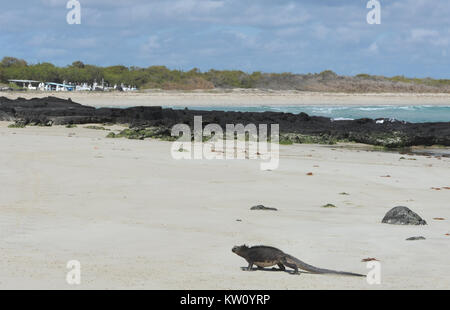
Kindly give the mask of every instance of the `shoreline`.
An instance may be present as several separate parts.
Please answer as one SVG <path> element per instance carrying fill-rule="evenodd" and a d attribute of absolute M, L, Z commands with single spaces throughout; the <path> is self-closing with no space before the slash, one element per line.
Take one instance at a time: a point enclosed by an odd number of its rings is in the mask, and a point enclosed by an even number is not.
<path fill-rule="evenodd" d="M 185 107 L 243 106 L 247 107 L 264 106 L 312 106 L 316 105 L 331 106 L 404 106 L 419 105 L 450 106 L 450 94 L 446 93 L 366 93 L 362 94 L 352 93 L 324 93 L 293 91 L 274 91 L 233 89 L 233 90 L 189 91 L 162 91 L 158 90 L 152 91 L 129 93 L 122 93 L 116 92 L 108 93 L 94 92 L 90 93 L 72 92 L 0 92 L 0 97 L 3 96 L 9 99 L 16 99 L 20 97 L 27 99 L 51 96 L 67 99 L 71 98 L 75 102 L 95 107 L 119 107 L 142 106 L 170 106 Z"/>
<path fill-rule="evenodd" d="M 0 100 L 0 120 L 15 121 L 18 128 L 28 125 L 38 125 L 43 126 L 81 124 L 88 123 L 107 123 L 128 124 L 131 128 L 125 134 L 133 139 L 158 136 L 171 137 L 171 128 L 179 123 L 192 125 L 196 116 L 202 116 L 202 122 L 218 124 L 222 128 L 226 128 L 227 124 L 252 124 L 256 126 L 268 123 L 277 124 L 280 131 L 280 142 L 289 144 L 310 142 L 326 144 L 333 144 L 340 141 L 356 142 L 393 148 L 421 145 L 439 145 L 450 146 L 450 122 L 411 123 L 389 119 L 373 119 L 365 118 L 354 120 L 345 120 L 335 121 L 328 117 L 310 116 L 306 113 L 288 114 L 273 112 L 266 114 L 258 112 L 237 112 L 184 110 L 169 109 L 158 107 L 143 107 L 135 106 L 126 109 L 114 108 L 108 108 L 98 109 L 69 100 L 53 97 L 48 97 L 29 100 L 20 99 L 12 100 Z"/>

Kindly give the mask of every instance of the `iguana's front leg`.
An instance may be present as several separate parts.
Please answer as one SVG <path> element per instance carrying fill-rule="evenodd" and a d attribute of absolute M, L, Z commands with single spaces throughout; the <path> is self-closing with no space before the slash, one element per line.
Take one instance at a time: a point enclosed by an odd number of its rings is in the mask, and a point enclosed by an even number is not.
<path fill-rule="evenodd" d="M 247 271 L 252 271 L 253 269 L 253 262 L 249 262 L 247 269 Z"/>

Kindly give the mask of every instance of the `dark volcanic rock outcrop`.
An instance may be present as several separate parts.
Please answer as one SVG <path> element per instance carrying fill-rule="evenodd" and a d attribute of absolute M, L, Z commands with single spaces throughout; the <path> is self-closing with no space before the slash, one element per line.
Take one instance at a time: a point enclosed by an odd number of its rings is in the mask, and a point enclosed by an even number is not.
<path fill-rule="evenodd" d="M 432 145 L 436 144 L 450 146 L 450 122 L 432 123 L 410 123 L 398 121 L 384 120 L 380 122 L 370 119 L 335 121 L 329 118 L 312 116 L 302 113 L 298 114 L 270 112 L 238 112 L 182 110 L 164 109 L 160 107 L 134 107 L 125 109 L 115 108 L 95 108 L 81 105 L 70 100 L 65 100 L 52 97 L 26 100 L 21 98 L 10 100 L 4 97 L 0 97 L 0 120 L 20 120 L 27 124 L 47 125 L 52 124 L 60 125 L 71 124 L 98 123 L 126 123 L 135 128 L 156 127 L 171 128 L 174 124 L 184 123 L 193 127 L 194 116 L 202 116 L 204 126 L 211 123 L 219 124 L 223 128 L 228 124 L 279 124 L 281 133 L 292 142 L 303 143 L 319 143 L 323 141 L 331 143 L 338 141 L 349 141 L 391 147 L 400 147 L 418 145 Z"/>
<path fill-rule="evenodd" d="M 278 211 L 278 209 L 270 207 L 266 207 L 262 205 L 256 205 L 258 206 L 254 206 L 250 208 L 250 210 L 254 210 L 271 211 Z"/>
<path fill-rule="evenodd" d="M 427 225 L 426 221 L 424 220 L 417 214 L 408 208 L 403 206 L 399 206 L 389 210 L 383 219 L 382 223 L 402 225 Z"/>
<path fill-rule="evenodd" d="M 426 240 L 426 238 L 422 236 L 415 236 L 417 237 L 412 237 L 405 239 L 408 241 L 413 241 L 422 240 Z"/>

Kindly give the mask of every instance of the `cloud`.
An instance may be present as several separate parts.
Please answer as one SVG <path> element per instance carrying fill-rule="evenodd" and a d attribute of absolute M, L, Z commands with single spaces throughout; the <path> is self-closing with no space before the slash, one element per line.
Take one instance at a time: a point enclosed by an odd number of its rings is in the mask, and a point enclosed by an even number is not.
<path fill-rule="evenodd" d="M 379 50 L 377 42 L 373 42 L 368 48 L 369 49 L 367 49 L 369 53 L 378 53 L 378 49 Z"/>
<path fill-rule="evenodd" d="M 141 53 L 146 54 L 154 54 L 155 50 L 159 49 L 162 46 L 160 45 L 158 36 L 154 35 L 151 35 L 144 44 L 140 47 Z"/>
<path fill-rule="evenodd" d="M 82 25 L 66 25 L 66 0 L 41 0 L 36 1 L 5 1 L 0 12 L 0 54 L 22 57 L 30 61 L 52 61 L 59 65 L 66 65 L 77 59 L 101 65 L 118 64 L 146 66 L 158 64 L 187 69 L 198 67 L 203 70 L 242 67 L 248 70 L 303 72 L 316 72 L 329 69 L 345 74 L 357 72 L 391 75 L 401 74 L 418 76 L 431 75 L 438 77 L 449 77 L 444 68 L 450 66 L 448 57 L 450 41 L 450 4 L 448 0 L 419 0 L 381 1 L 382 25 L 368 25 L 366 21 L 367 12 L 366 1 L 305 0 L 301 1 L 287 0 L 113 0 L 79 0 L 82 7 Z"/>

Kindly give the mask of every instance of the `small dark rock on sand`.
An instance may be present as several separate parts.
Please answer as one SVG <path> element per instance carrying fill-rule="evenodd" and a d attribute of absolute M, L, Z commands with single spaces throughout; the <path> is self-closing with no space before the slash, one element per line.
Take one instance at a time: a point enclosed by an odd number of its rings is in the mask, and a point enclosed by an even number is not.
<path fill-rule="evenodd" d="M 418 236 L 416 237 L 412 237 L 405 239 L 408 241 L 422 240 L 426 240 L 426 238 L 422 236 Z"/>
<path fill-rule="evenodd" d="M 333 204 L 329 203 L 327 204 L 322 206 L 322 208 L 338 208 Z"/>
<path fill-rule="evenodd" d="M 388 212 L 386 214 L 382 221 L 382 223 L 401 225 L 427 225 L 426 221 L 424 220 L 417 214 L 408 208 L 403 206 L 397 206 L 392 209 Z"/>
<path fill-rule="evenodd" d="M 251 210 L 260 210 L 275 211 L 279 211 L 276 208 L 266 207 L 262 205 L 259 205 L 251 207 L 250 211 Z"/>

